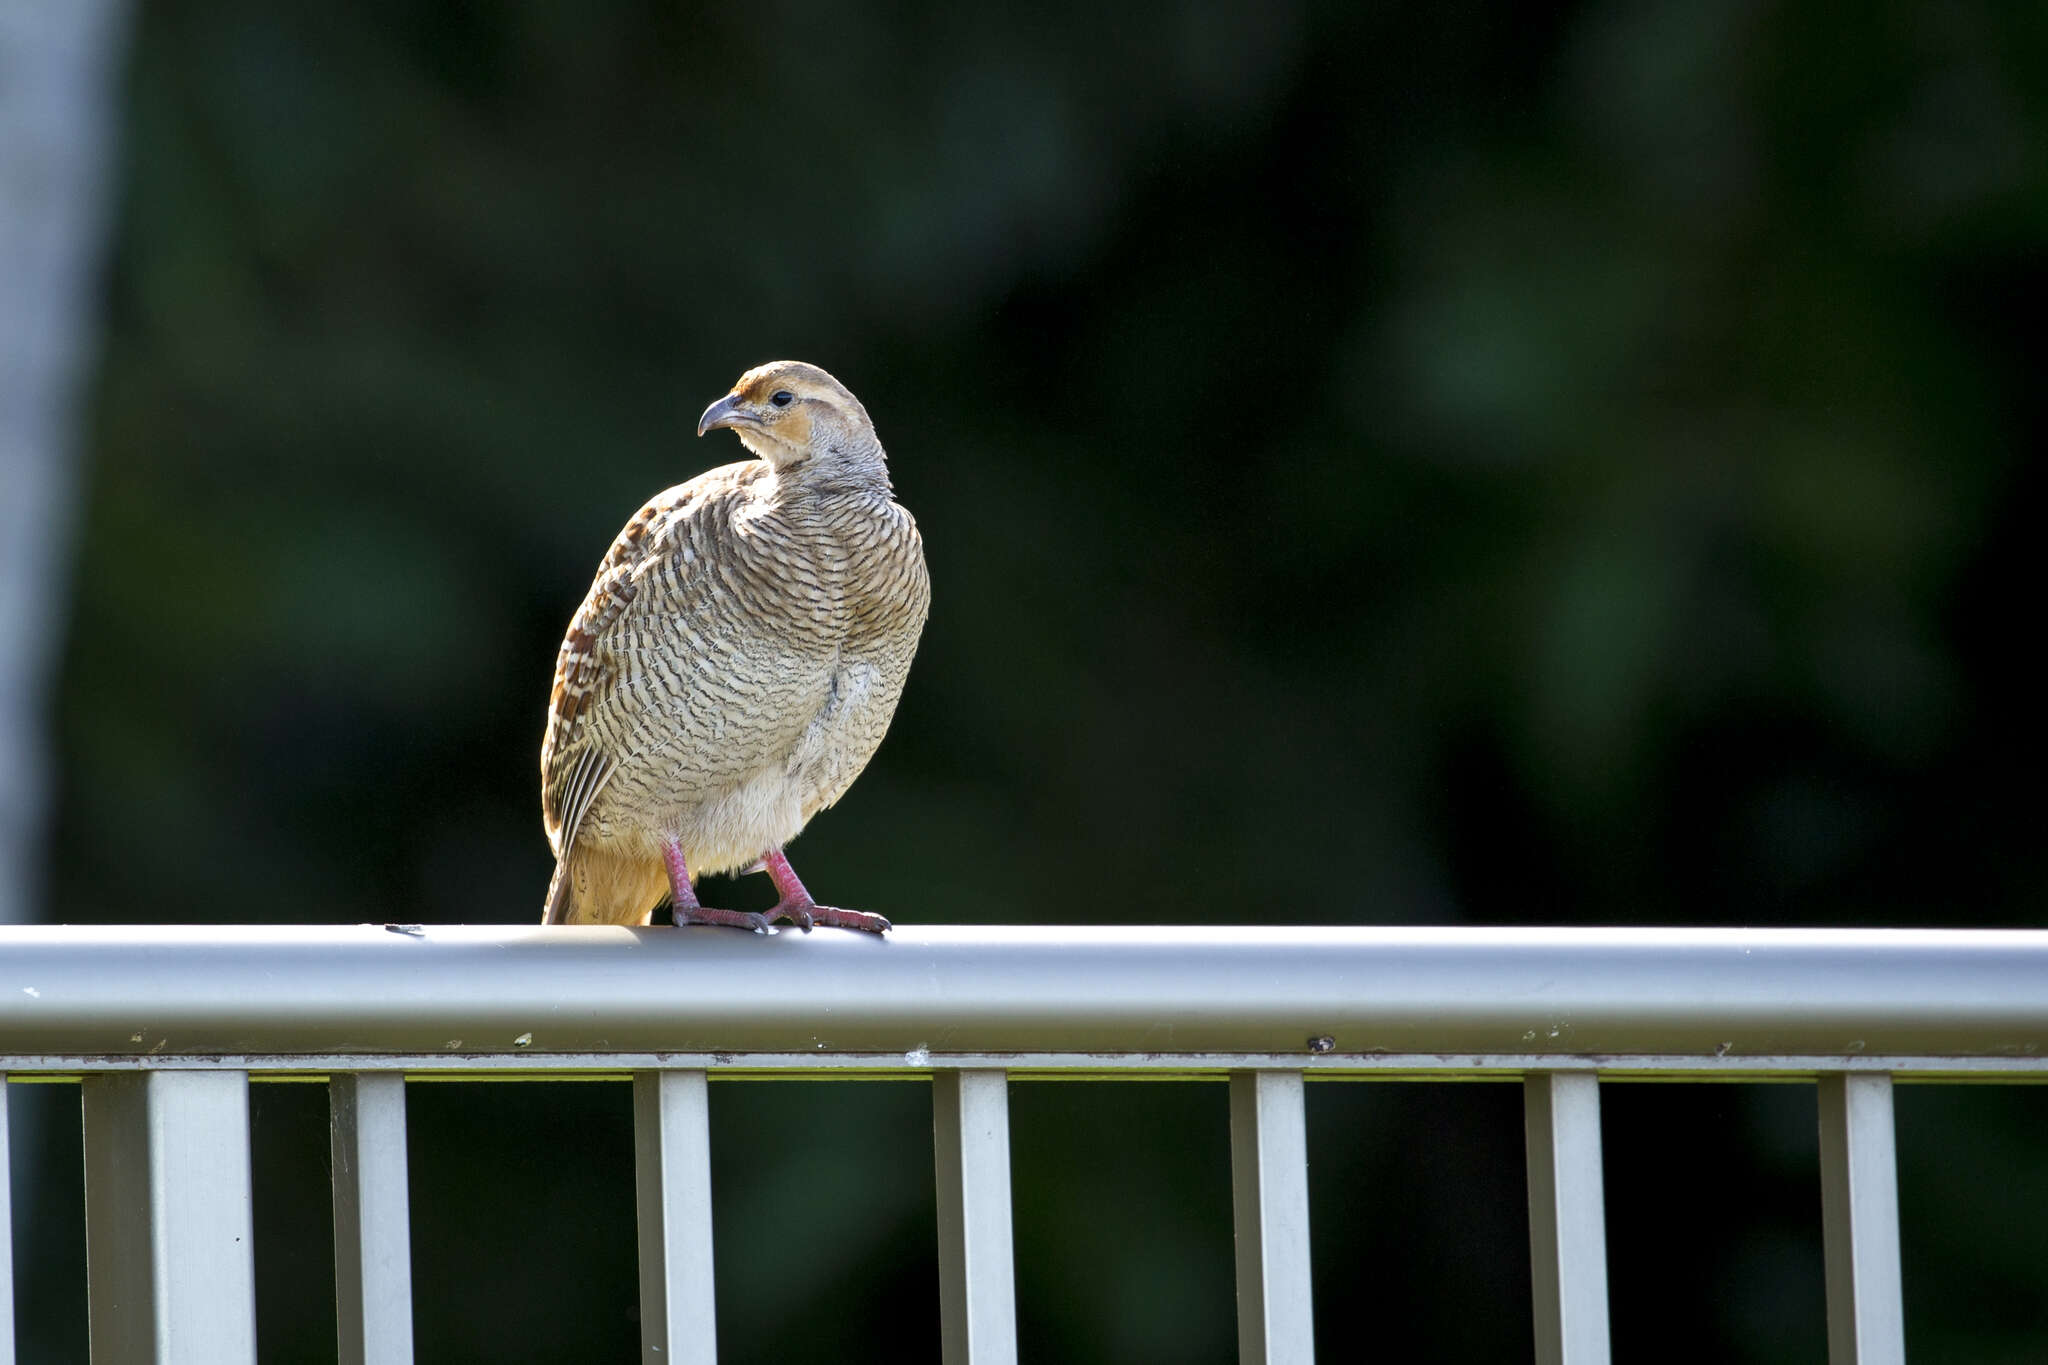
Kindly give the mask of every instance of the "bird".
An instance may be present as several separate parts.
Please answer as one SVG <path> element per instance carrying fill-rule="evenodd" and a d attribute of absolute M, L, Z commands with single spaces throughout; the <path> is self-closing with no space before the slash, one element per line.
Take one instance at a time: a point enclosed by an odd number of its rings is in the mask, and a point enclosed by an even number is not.
<path fill-rule="evenodd" d="M 543 823 L 556 863 L 542 914 L 545 924 L 645 924 L 664 899 L 672 902 L 674 923 L 723 925 L 765 932 L 780 921 L 884 933 L 892 927 L 884 916 L 816 903 L 783 851 L 814 815 L 838 801 L 870 761 L 894 716 L 929 609 L 930 583 L 917 523 L 895 498 L 883 448 L 863 404 L 828 371 L 801 361 L 775 361 L 752 368 L 701 414 L 696 435 L 731 429 L 752 458 L 715 468 L 655 495 L 626 523 L 602 561 L 558 651 L 541 754 Z M 692 884 L 703 875 L 758 870 L 770 874 L 780 898 L 765 914 L 702 906 Z"/>

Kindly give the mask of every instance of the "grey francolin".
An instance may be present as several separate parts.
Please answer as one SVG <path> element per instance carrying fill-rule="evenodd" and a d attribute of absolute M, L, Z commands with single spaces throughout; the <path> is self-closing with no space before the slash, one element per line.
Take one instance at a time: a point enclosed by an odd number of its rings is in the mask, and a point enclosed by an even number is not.
<path fill-rule="evenodd" d="M 864 406 L 830 374 L 812 365 L 784 361 L 753 368 L 703 414 L 696 432 L 730 427 L 756 459 L 717 468 L 657 495 L 631 518 L 608 552 L 559 649 L 541 758 L 544 826 L 557 859 L 543 922 L 642 924 L 665 898 L 673 901 L 676 923 L 712 923 L 762 930 L 778 919 L 884 932 L 886 918 L 815 904 L 782 851 L 815 814 L 838 800 L 873 756 L 895 712 L 929 606 L 929 583 L 919 534 L 911 514 L 894 500 L 882 448 Z M 693 878 L 760 865 L 773 877 L 781 899 L 766 915 L 704 907 L 694 895 Z"/>

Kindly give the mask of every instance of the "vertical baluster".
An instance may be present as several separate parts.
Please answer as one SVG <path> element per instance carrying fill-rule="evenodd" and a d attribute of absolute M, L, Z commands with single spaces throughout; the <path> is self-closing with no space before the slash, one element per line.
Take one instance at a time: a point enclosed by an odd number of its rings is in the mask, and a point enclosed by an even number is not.
<path fill-rule="evenodd" d="M 82 1082 L 91 1360 L 97 1365 L 254 1365 L 256 1354 L 247 1074 L 235 1071 L 163 1070 L 92 1075 Z"/>
<path fill-rule="evenodd" d="M 1229 1080 L 1239 1348 L 1241 1365 L 1313 1365 L 1314 1348 L 1304 1083 L 1300 1072 L 1234 1072 Z"/>
<path fill-rule="evenodd" d="M 1819 1121 L 1828 1317 L 1830 1365 L 1902 1365 L 1905 1360 L 1892 1083 L 1890 1075 L 1879 1073 L 1835 1073 L 1819 1079 Z"/>
<path fill-rule="evenodd" d="M 330 1078 L 331 1143 L 339 1365 L 410 1365 L 413 1357 L 405 1078 L 398 1072 L 338 1073 Z"/>
<path fill-rule="evenodd" d="M 942 1070 L 933 1075 L 933 1094 L 942 1324 L 942 1358 L 946 1365 L 1015 1365 L 1017 1353 L 1006 1072 Z"/>
<path fill-rule="evenodd" d="M 12 1250 L 11 1177 L 7 1074 L 0 1071 L 0 1365 L 15 1365 L 15 1333 Z"/>
<path fill-rule="evenodd" d="M 717 1365 L 707 1079 L 702 1069 L 635 1072 L 633 1084 L 641 1299 L 642 1359 L 646 1362 L 679 1362 L 683 1365 Z"/>
<path fill-rule="evenodd" d="M 1604 1224 L 1604 1203 L 1598 1079 L 1592 1073 L 1542 1073 L 1525 1080 L 1525 1116 L 1536 1355 L 1539 1365 L 1602 1365 L 1610 1359 Z"/>

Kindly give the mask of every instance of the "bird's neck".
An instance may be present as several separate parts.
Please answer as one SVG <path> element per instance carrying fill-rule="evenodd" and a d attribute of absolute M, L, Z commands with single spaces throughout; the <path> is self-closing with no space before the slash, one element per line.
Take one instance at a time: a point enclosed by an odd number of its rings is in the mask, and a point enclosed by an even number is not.
<path fill-rule="evenodd" d="M 806 459 L 790 464 L 776 466 L 776 478 L 786 491 L 826 495 L 868 492 L 886 497 L 893 491 L 883 450 L 874 436 L 857 437 L 820 433 Z"/>

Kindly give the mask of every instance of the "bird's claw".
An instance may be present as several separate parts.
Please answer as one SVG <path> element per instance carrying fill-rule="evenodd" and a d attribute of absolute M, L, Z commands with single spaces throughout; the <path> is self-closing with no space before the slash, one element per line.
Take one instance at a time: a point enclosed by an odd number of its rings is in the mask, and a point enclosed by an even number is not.
<path fill-rule="evenodd" d="M 785 899 L 768 912 L 766 918 L 771 921 L 778 919 L 787 919 L 802 931 L 809 934 L 813 929 L 816 921 L 813 911 L 819 907 L 808 904 Z"/>

